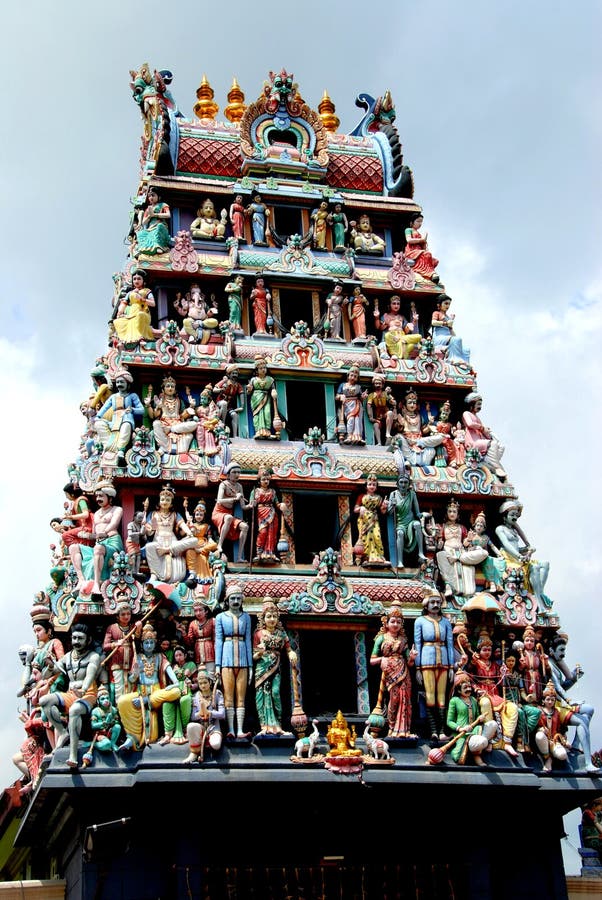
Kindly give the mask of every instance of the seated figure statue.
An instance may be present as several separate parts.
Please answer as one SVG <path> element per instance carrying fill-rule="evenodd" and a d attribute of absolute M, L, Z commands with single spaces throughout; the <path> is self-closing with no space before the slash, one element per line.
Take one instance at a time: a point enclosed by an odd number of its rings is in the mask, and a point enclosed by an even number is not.
<path fill-rule="evenodd" d="M 385 241 L 379 236 L 374 233 L 372 229 L 369 216 L 366 214 L 361 214 L 358 224 L 351 222 L 351 235 L 352 245 L 355 250 L 360 253 L 365 253 L 373 255 L 384 255 L 385 249 Z"/>
<path fill-rule="evenodd" d="M 192 222 L 190 230 L 193 239 L 208 240 L 223 240 L 225 235 L 226 228 L 227 214 L 225 208 L 221 214 L 221 219 L 217 218 L 213 202 L 210 198 L 206 198 L 197 212 L 197 218 Z"/>
<path fill-rule="evenodd" d="M 567 691 L 583 676 L 583 669 L 578 665 L 571 671 L 565 663 L 565 659 L 568 637 L 562 633 L 558 633 L 551 641 L 547 661 L 550 678 L 556 694 L 556 708 L 559 714 L 562 724 L 574 725 L 576 729 L 575 737 L 572 745 L 574 749 L 581 748 L 586 760 L 586 771 L 592 774 L 598 774 L 600 770 L 591 761 L 591 750 L 590 723 L 595 711 L 594 706 L 569 699 Z"/>
<path fill-rule="evenodd" d="M 533 558 L 535 548 L 531 547 L 524 533 L 518 524 L 518 520 L 524 508 L 518 499 L 511 499 L 504 502 L 500 508 L 500 513 L 503 517 L 503 524 L 496 528 L 496 534 L 501 544 L 501 555 L 508 568 L 521 569 L 526 589 L 536 597 L 540 610 L 544 611 L 551 606 L 551 602 L 543 592 L 549 573 L 550 564 Z"/>

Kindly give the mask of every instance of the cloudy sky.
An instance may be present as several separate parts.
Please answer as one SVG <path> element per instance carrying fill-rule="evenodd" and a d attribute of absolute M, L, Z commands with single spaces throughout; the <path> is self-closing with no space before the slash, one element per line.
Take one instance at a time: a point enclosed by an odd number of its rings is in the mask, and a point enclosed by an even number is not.
<path fill-rule="evenodd" d="M 30 2 L 3 9 L 4 135 L 0 148 L 2 305 L 0 386 L 4 418 L 0 448 L 0 535 L 5 553 L 2 586 L 0 774 L 7 784 L 15 775 L 8 760 L 20 737 L 11 722 L 17 706 L 12 694 L 19 675 L 15 647 L 30 636 L 28 612 L 32 596 L 48 580 L 49 517 L 62 511 L 61 488 L 82 427 L 77 405 L 88 394 L 90 365 L 104 349 L 114 271 L 122 266 L 131 195 L 137 186 L 141 118 L 128 89 L 128 71 L 144 62 L 174 71 L 173 92 L 183 113 L 190 116 L 200 78 L 206 72 L 222 110 L 234 74 L 251 102 L 258 94 L 269 69 L 293 70 L 305 100 L 316 107 L 326 87 L 336 105 L 342 131 L 351 131 L 361 114 L 353 105 L 356 94 L 392 91 L 406 161 L 414 171 L 417 199 L 423 206 L 430 243 L 457 314 L 457 331 L 471 348 L 485 402 L 482 417 L 507 443 L 505 463 L 525 505 L 523 527 L 541 558 L 553 561 L 548 588 L 571 638 L 569 662 L 581 662 L 587 673 L 575 695 L 595 702 L 602 675 L 598 620 L 600 488 L 597 470 L 600 453 L 599 392 L 601 382 L 602 274 L 599 251 L 602 211 L 599 168 L 602 153 L 600 3 L 588 0 L 573 4 L 539 0 L 384 2 L 229 3 L 222 7 L 183 0 L 171 6 L 150 0 L 143 4 L 111 0 L 98 4 Z M 602 709 L 594 729 L 594 746 L 602 746 Z"/>

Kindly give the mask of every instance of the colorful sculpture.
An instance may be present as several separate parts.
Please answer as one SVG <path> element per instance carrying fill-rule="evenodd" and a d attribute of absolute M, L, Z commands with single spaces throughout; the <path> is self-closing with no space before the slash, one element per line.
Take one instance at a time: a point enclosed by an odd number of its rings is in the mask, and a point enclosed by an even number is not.
<path fill-rule="evenodd" d="M 190 404 L 186 404 L 178 395 L 176 381 L 172 375 L 166 375 L 163 380 L 161 394 L 151 399 L 150 392 L 145 398 L 144 403 L 146 411 L 152 421 L 153 432 L 157 445 L 163 453 L 169 455 L 186 454 L 190 447 L 196 429 L 195 410 Z"/>
<path fill-rule="evenodd" d="M 496 534 L 501 544 L 501 555 L 508 567 L 520 569 L 523 574 L 526 588 L 534 594 L 537 599 L 540 609 L 545 610 L 550 606 L 550 601 L 543 592 L 549 573 L 550 564 L 533 558 L 534 549 L 530 545 L 524 533 L 518 524 L 518 519 L 522 513 L 522 504 L 517 499 L 505 501 L 500 508 L 500 513 L 503 517 L 503 524 L 496 528 Z"/>
<path fill-rule="evenodd" d="M 187 339 L 189 344 L 207 344 L 218 325 L 217 317 L 217 310 L 215 306 L 209 306 L 198 284 L 191 284 L 190 292 L 178 304 L 174 304 L 177 310 L 183 317 L 181 336 Z"/>
<path fill-rule="evenodd" d="M 426 711 L 432 740 L 445 740 L 444 727 L 448 685 L 452 682 L 454 673 L 454 658 L 453 631 L 449 620 L 444 617 L 441 610 L 441 598 L 437 593 L 424 598 L 422 603 L 423 611 L 422 615 L 416 619 L 414 627 L 414 644 L 416 651 L 415 663 L 417 684 L 425 690 Z"/>
<path fill-rule="evenodd" d="M 55 671 L 63 673 L 67 680 L 67 690 L 47 694 L 40 698 L 40 705 L 43 713 L 54 728 L 56 747 L 61 747 L 69 740 L 70 747 L 67 765 L 72 768 L 78 768 L 78 758 L 77 754 L 83 716 L 88 716 L 96 702 L 97 691 L 96 680 L 100 666 L 100 656 L 92 644 L 92 639 L 88 626 L 83 623 L 76 623 L 71 630 L 71 650 L 58 662 L 54 663 Z M 63 717 L 66 713 L 68 717 L 68 726 L 63 725 Z"/>
<path fill-rule="evenodd" d="M 379 236 L 374 233 L 372 229 L 369 216 L 366 214 L 362 214 L 359 219 L 359 223 L 351 222 L 351 229 L 350 234 L 353 248 L 360 253 L 384 256 L 385 248 L 385 241 Z"/>
<path fill-rule="evenodd" d="M 253 664 L 250 616 L 243 609 L 243 590 L 239 584 L 233 583 L 227 586 L 226 595 L 227 609 L 216 617 L 215 630 L 216 675 L 221 678 L 223 687 L 226 716 L 229 737 L 246 738 L 247 734 L 244 729 L 245 707 L 247 687 L 252 683 L 253 671 Z"/>
<path fill-rule="evenodd" d="M 189 624 L 185 639 L 186 646 L 193 649 L 194 661 L 199 670 L 211 676 L 215 676 L 215 620 L 209 617 L 209 611 L 205 602 L 197 597 L 193 603 L 194 618 Z"/>
<path fill-rule="evenodd" d="M 567 692 L 583 675 L 583 669 L 578 665 L 572 670 L 568 669 L 565 662 L 565 658 L 568 639 L 563 633 L 558 633 L 552 640 L 549 647 L 549 655 L 548 660 L 550 679 L 556 693 L 556 704 L 561 720 L 561 724 L 574 725 L 576 730 L 573 746 L 582 750 L 586 763 L 585 770 L 591 774 L 598 774 L 600 770 L 592 762 L 591 751 L 590 723 L 595 712 L 594 707 L 589 704 L 572 701 Z"/>
<path fill-rule="evenodd" d="M 224 289 L 227 296 L 229 315 L 228 319 L 231 326 L 234 330 L 242 332 L 242 309 L 243 301 L 242 297 L 243 285 L 243 277 L 240 275 L 236 275 L 233 280 L 227 283 Z"/>
<path fill-rule="evenodd" d="M 268 317 L 272 317 L 271 306 L 271 295 L 265 286 L 265 282 L 263 277 L 257 277 L 255 285 L 250 294 L 250 299 L 253 311 L 255 330 L 255 334 L 268 334 Z"/>
<path fill-rule="evenodd" d="M 147 515 L 145 526 L 145 533 L 147 537 L 146 556 L 151 573 L 158 581 L 170 584 L 174 584 L 183 580 L 186 573 L 186 552 L 197 546 L 197 540 L 181 515 L 173 509 L 175 490 L 171 485 L 165 484 L 159 495 L 158 508 L 152 513 Z M 183 536 L 178 539 L 178 534 Z"/>
<path fill-rule="evenodd" d="M 253 244 L 257 246 L 267 246 L 266 237 L 266 229 L 269 216 L 269 211 L 265 204 L 262 202 L 260 194 L 256 193 L 253 197 L 253 202 L 246 207 L 244 214 L 251 217 L 251 224 Z"/>
<path fill-rule="evenodd" d="M 416 649 L 408 650 L 407 638 L 404 631 L 403 612 L 400 605 L 393 603 L 383 618 L 383 625 L 375 640 L 369 664 L 381 666 L 381 684 L 386 690 L 388 695 L 387 716 L 389 738 L 401 738 L 416 737 L 411 731 L 412 710 L 411 701 L 412 689 L 410 671 L 418 654 Z"/>
<path fill-rule="evenodd" d="M 432 316 L 431 322 L 432 338 L 435 350 L 447 358 L 449 362 L 462 366 L 470 366 L 470 351 L 464 348 L 461 339 L 455 335 L 453 326 L 455 315 L 448 312 L 452 301 L 447 295 L 442 295 L 437 302 L 436 309 Z"/>
<path fill-rule="evenodd" d="M 366 323 L 365 312 L 366 308 L 369 304 L 367 299 L 361 291 L 361 288 L 358 286 L 353 289 L 353 294 L 349 302 L 347 307 L 349 319 L 353 329 L 354 337 L 353 342 L 358 342 L 362 343 L 366 338 Z"/>
<path fill-rule="evenodd" d="M 126 602 L 122 602 L 117 605 L 116 616 L 116 622 L 107 628 L 103 643 L 103 650 L 106 654 L 110 654 L 110 658 L 103 662 L 109 674 L 110 692 L 110 701 L 115 702 L 129 690 L 129 678 L 136 659 L 136 650 L 135 641 L 140 639 L 142 631 L 142 623 L 138 621 L 133 628 L 131 624 L 132 611 L 130 605 Z"/>
<path fill-rule="evenodd" d="M 231 434 L 234 439 L 238 436 L 238 428 L 239 416 L 244 410 L 244 394 L 242 386 L 239 381 L 239 369 L 237 365 L 231 364 L 226 369 L 226 375 L 216 383 L 213 389 L 213 394 L 216 399 L 219 416 L 222 422 L 230 427 Z"/>
<path fill-rule="evenodd" d="M 279 558 L 276 553 L 279 532 L 278 509 L 282 514 L 287 510 L 286 504 L 279 502 L 276 492 L 270 485 L 272 470 L 264 467 L 258 470 L 258 484 L 251 492 L 249 503 L 249 507 L 253 509 L 257 524 L 256 555 L 253 562 L 278 562 Z"/>
<path fill-rule="evenodd" d="M 467 761 L 468 753 L 472 755 L 472 761 L 479 766 L 486 766 L 482 758 L 482 753 L 491 748 L 491 742 L 497 735 L 497 726 L 495 721 L 485 721 L 477 701 L 473 694 L 473 687 L 469 674 L 462 672 L 455 677 L 454 684 L 454 693 L 450 701 L 447 717 L 447 727 L 452 733 L 463 735 L 454 745 L 451 754 L 456 763 L 463 764 Z"/>
<path fill-rule="evenodd" d="M 214 753 L 218 752 L 222 745 L 222 735 L 220 723 L 225 719 L 225 709 L 223 693 L 217 688 L 214 675 L 200 668 L 197 675 L 198 690 L 193 696 L 190 722 L 187 726 L 186 734 L 189 744 L 189 754 L 182 762 L 186 764 L 204 761 L 204 751 L 207 742 Z"/>
<path fill-rule="evenodd" d="M 112 703 L 109 690 L 103 684 L 98 688 L 97 699 L 97 704 L 92 710 L 90 723 L 93 734 L 93 743 L 84 756 L 84 764 L 87 758 L 91 761 L 95 749 L 103 753 L 114 752 L 118 750 L 118 741 L 121 731 L 121 723 L 119 719 L 117 709 Z"/>
<path fill-rule="evenodd" d="M 406 247 L 404 253 L 406 260 L 413 264 L 413 271 L 422 276 L 437 283 L 439 279 L 434 273 L 439 261 L 433 257 L 428 249 L 427 238 L 427 234 L 422 235 L 420 231 L 423 223 L 423 215 L 420 213 L 413 216 L 410 220 L 410 227 L 405 229 Z"/>
<path fill-rule="evenodd" d="M 210 198 L 206 198 L 197 212 L 197 217 L 192 223 L 190 229 L 193 239 L 200 240 L 224 240 L 225 237 L 227 213 L 224 209 L 221 214 L 221 219 L 217 218 L 213 202 Z"/>
<path fill-rule="evenodd" d="M 454 498 L 448 502 L 446 510 L 446 519 L 441 528 L 441 537 L 440 544 L 442 548 L 437 554 L 437 561 L 442 578 L 445 584 L 445 597 L 452 596 L 467 598 L 473 596 L 476 590 L 475 568 L 486 560 L 488 556 L 487 549 L 473 543 L 466 547 L 467 530 L 459 521 L 459 504 Z"/>
<path fill-rule="evenodd" d="M 233 237 L 239 240 L 244 240 L 244 219 L 245 209 L 243 203 L 243 198 L 240 194 L 235 196 L 234 200 L 230 207 L 229 214 Z"/>
<path fill-rule="evenodd" d="M 343 210 L 341 203 L 335 203 L 333 212 L 328 215 L 329 224 L 332 224 L 334 252 L 344 252 L 346 248 L 345 243 L 345 238 L 349 225 L 347 218 Z"/>
<path fill-rule="evenodd" d="M 155 307 L 155 300 L 151 291 L 146 285 L 146 274 L 140 270 L 133 272 L 132 280 L 133 288 L 119 306 L 116 317 L 113 322 L 113 327 L 120 341 L 128 347 L 155 340 L 155 335 L 152 329 L 150 309 Z"/>
<path fill-rule="evenodd" d="M 255 374 L 249 381 L 247 387 L 247 393 L 249 397 L 252 413 L 254 432 L 255 440 L 278 439 L 282 425 L 277 406 L 277 392 L 274 379 L 269 375 L 266 362 L 263 357 L 255 357 Z M 274 434 L 271 433 L 274 427 Z"/>
<path fill-rule="evenodd" d="M 133 749 L 140 750 L 146 745 L 156 742 L 159 737 L 159 711 L 164 703 L 177 701 L 181 694 L 176 675 L 164 653 L 156 652 L 157 632 L 148 622 L 142 630 L 142 649 L 129 677 L 130 683 L 136 689 L 121 696 L 117 703 L 119 715 L 127 738 L 119 748 L 121 752 Z"/>
<path fill-rule="evenodd" d="M 169 206 L 161 201 L 156 191 L 151 187 L 148 192 L 146 206 L 144 210 L 140 224 L 135 232 L 136 246 L 136 255 L 152 256 L 167 252 L 170 247 L 170 236 L 168 226 L 171 216 Z"/>
<path fill-rule="evenodd" d="M 192 694 L 192 685 L 196 677 L 196 665 L 191 661 L 187 660 L 186 651 L 184 647 L 177 645 L 173 650 L 173 659 L 172 668 L 177 680 L 177 684 L 180 690 L 180 695 L 177 700 L 166 702 L 162 705 L 162 711 L 164 731 L 164 736 L 159 740 L 160 745 L 170 743 L 183 744 L 187 741 L 184 735 L 191 716 L 193 695 Z"/>
<path fill-rule="evenodd" d="M 392 295 L 389 301 L 389 311 L 381 316 L 378 299 L 375 299 L 374 315 L 375 327 L 379 330 L 384 332 L 384 342 L 388 355 L 393 358 L 404 359 L 409 359 L 411 355 L 415 353 L 422 339 L 418 331 L 418 313 L 413 314 L 412 322 L 408 322 L 401 312 L 401 301 L 399 295 Z"/>
<path fill-rule="evenodd" d="M 220 484 L 218 491 L 216 503 L 212 515 L 212 521 L 218 530 L 219 538 L 216 552 L 219 554 L 223 553 L 223 545 L 225 540 L 238 541 L 238 550 L 237 561 L 244 561 L 244 552 L 248 531 L 248 524 L 235 514 L 237 506 L 242 513 L 249 508 L 244 496 L 243 490 L 239 483 L 241 468 L 236 462 L 232 461 L 224 470 L 225 479 Z"/>
<path fill-rule="evenodd" d="M 144 408 L 138 395 L 129 389 L 133 381 L 132 375 L 126 370 L 120 369 L 116 375 L 114 383 L 116 390 L 99 409 L 94 422 L 94 426 L 98 439 L 104 450 L 116 451 L 116 465 L 125 466 L 125 451 L 130 441 L 137 418 L 141 419 L 144 414 Z"/>
<path fill-rule="evenodd" d="M 554 760 L 566 763 L 568 758 L 567 749 L 568 744 L 565 737 L 563 725 L 570 722 L 570 715 L 564 716 L 559 712 L 556 706 L 556 691 L 550 681 L 543 692 L 542 709 L 535 737 L 537 747 L 543 758 L 543 771 L 547 774 L 551 773 Z"/>
<path fill-rule="evenodd" d="M 390 445 L 396 409 L 396 403 L 389 387 L 385 387 L 385 377 L 377 374 L 372 377 L 373 390 L 367 395 L 366 409 L 369 420 L 373 426 L 375 445 L 383 444 Z"/>
<path fill-rule="evenodd" d="M 253 638 L 253 659 L 255 663 L 255 698 L 261 734 L 283 734 L 282 721 L 282 705 L 280 693 L 281 670 L 281 657 L 283 650 L 287 653 L 291 666 L 296 665 L 297 655 L 291 648 L 288 636 L 281 624 L 277 607 L 275 603 L 266 598 L 258 619 L 258 625 Z"/>
<path fill-rule="evenodd" d="M 494 715 L 500 718 L 503 742 L 502 747 L 509 756 L 516 757 L 518 753 L 511 744 L 518 724 L 518 709 L 515 703 L 499 695 L 498 689 L 504 674 L 503 668 L 492 657 L 493 644 L 490 637 L 485 633 L 479 639 L 476 652 L 472 654 L 469 669 L 477 688 L 481 693 L 481 708 L 486 709 L 491 705 L 490 719 Z"/>
<path fill-rule="evenodd" d="M 342 444 L 365 444 L 363 416 L 364 412 L 363 403 L 368 394 L 363 390 L 359 383 L 359 370 L 357 366 L 351 366 L 348 373 L 347 380 L 338 386 L 335 399 L 339 406 L 339 423 L 337 427 L 337 434 Z"/>
<path fill-rule="evenodd" d="M 186 569 L 186 581 L 189 587 L 193 587 L 198 582 L 211 578 L 211 570 L 209 564 L 209 554 L 217 550 L 217 544 L 212 538 L 210 526 L 205 520 L 206 510 L 206 501 L 200 500 L 195 507 L 191 518 L 188 512 L 188 503 L 186 498 L 184 503 L 186 522 L 190 531 L 196 540 L 196 545 L 185 551 Z"/>
<path fill-rule="evenodd" d="M 466 448 L 476 448 L 483 460 L 499 478 L 506 479 L 506 473 L 501 464 L 501 458 L 505 449 L 494 435 L 482 422 L 478 414 L 482 407 L 482 399 L 481 395 L 473 391 L 466 396 L 465 400 L 468 410 L 464 412 L 462 419 L 465 426 L 465 440 Z"/>
<path fill-rule="evenodd" d="M 378 480 L 376 475 L 369 475 L 366 481 L 366 491 L 358 497 L 354 510 L 358 517 L 357 523 L 359 535 L 358 543 L 354 551 L 363 566 L 380 566 L 388 564 L 385 559 L 379 517 L 379 513 L 387 509 L 383 499 L 378 492 Z"/>
<path fill-rule="evenodd" d="M 331 217 L 328 211 L 328 201 L 322 201 L 318 208 L 314 209 L 311 214 L 312 228 L 312 244 L 314 249 L 325 250 L 326 248 L 327 227 L 330 222 Z"/>
<path fill-rule="evenodd" d="M 342 314 L 343 306 L 349 302 L 343 293 L 343 284 L 337 283 L 334 287 L 333 291 L 329 293 L 326 299 L 326 316 L 324 326 L 325 337 L 335 340 L 342 340 Z"/>
<path fill-rule="evenodd" d="M 82 593 L 90 592 L 88 581 L 92 581 L 91 594 L 101 594 L 101 582 L 108 578 L 114 553 L 124 549 L 119 529 L 123 512 L 121 507 L 113 505 L 112 501 L 116 496 L 116 491 L 111 482 L 101 481 L 96 485 L 95 500 L 99 508 L 94 514 L 93 547 L 80 544 L 72 544 L 69 549 L 69 555 L 77 576 L 76 590 Z"/>
<path fill-rule="evenodd" d="M 411 480 L 408 474 L 401 472 L 398 478 L 396 490 L 390 493 L 385 503 L 386 511 L 393 517 L 396 539 L 396 566 L 398 570 L 404 567 L 405 553 L 417 550 L 419 563 L 426 562 L 418 502 L 416 494 L 411 485 Z"/>

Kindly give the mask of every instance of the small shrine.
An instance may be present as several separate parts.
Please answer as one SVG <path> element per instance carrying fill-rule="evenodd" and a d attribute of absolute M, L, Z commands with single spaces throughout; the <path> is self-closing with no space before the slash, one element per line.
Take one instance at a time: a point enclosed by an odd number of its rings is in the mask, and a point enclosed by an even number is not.
<path fill-rule="evenodd" d="M 16 847 L 44 846 L 74 897 L 81 882 L 94 897 L 201 897 L 564 896 L 559 840 L 562 814 L 602 793 L 602 782 L 589 740 L 594 698 L 574 699 L 581 670 L 555 611 L 547 555 L 521 527 L 522 502 L 505 467 L 505 435 L 497 433 L 477 384 L 478 347 L 472 353 L 461 337 L 471 309 L 447 295 L 442 263 L 429 243 L 411 169 L 404 162 L 392 94 L 359 95 L 360 121 L 350 134 L 341 134 L 334 103 L 326 90 L 315 107 L 303 99 L 292 72 L 270 72 L 256 99 L 234 79 L 221 109 L 207 75 L 202 76 L 190 118 L 181 113 L 172 93 L 173 74 L 144 64 L 131 74 L 130 89 L 142 116 L 142 161 L 127 234 L 128 252 L 107 305 L 109 326 L 81 403 L 82 437 L 57 498 L 50 576 L 24 614 L 20 695 L 25 736 L 15 755 L 21 811 Z M 527 817 L 529 837 L 515 837 Z"/>

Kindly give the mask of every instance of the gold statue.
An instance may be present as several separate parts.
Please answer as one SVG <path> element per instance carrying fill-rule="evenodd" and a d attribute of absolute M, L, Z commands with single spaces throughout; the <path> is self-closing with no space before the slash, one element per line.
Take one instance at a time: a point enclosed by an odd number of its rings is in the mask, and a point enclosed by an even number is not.
<path fill-rule="evenodd" d="M 354 748 L 357 737 L 354 725 L 350 730 L 346 720 L 341 710 L 339 710 L 327 732 L 326 737 L 331 748 L 326 757 L 362 757 L 362 751 Z"/>

